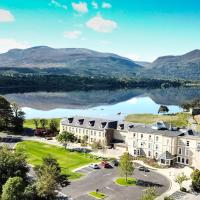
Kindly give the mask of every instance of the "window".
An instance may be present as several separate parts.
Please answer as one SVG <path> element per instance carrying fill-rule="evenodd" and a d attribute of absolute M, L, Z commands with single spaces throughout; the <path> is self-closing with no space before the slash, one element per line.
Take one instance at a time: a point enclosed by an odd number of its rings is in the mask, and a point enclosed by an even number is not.
<path fill-rule="evenodd" d="M 189 159 L 186 159 L 186 163 L 188 166 L 189 162 Z"/>
<path fill-rule="evenodd" d="M 143 143 L 141 141 L 141 146 L 143 146 Z"/>
<path fill-rule="evenodd" d="M 158 153 L 156 151 L 155 156 L 156 160 L 158 157 Z"/>
<path fill-rule="evenodd" d="M 185 160 L 186 159 L 182 158 L 182 162 L 184 165 L 185 161 Z"/>
<path fill-rule="evenodd" d="M 186 144 L 187 144 L 188 147 L 190 144 L 190 142 L 188 140 Z"/>
<path fill-rule="evenodd" d="M 136 133 L 134 133 L 133 136 L 134 138 L 136 135 Z"/>
<path fill-rule="evenodd" d="M 96 136 L 96 131 L 94 131 L 94 136 Z"/>
<path fill-rule="evenodd" d="M 143 134 L 141 134 L 141 140 L 143 138 Z"/>
<path fill-rule="evenodd" d="M 99 137 L 101 137 L 101 132 L 99 132 Z"/>
<path fill-rule="evenodd" d="M 148 143 L 148 148 L 151 149 L 151 143 Z"/>
<path fill-rule="evenodd" d="M 178 148 L 178 154 L 182 155 L 180 154 L 182 154 L 182 149 L 180 148 Z"/>
<path fill-rule="evenodd" d="M 186 156 L 189 156 L 190 154 L 190 153 L 189 149 L 186 149 Z"/>
<path fill-rule="evenodd" d="M 151 151 L 148 151 L 148 156 L 151 157 Z"/>
<path fill-rule="evenodd" d="M 134 155 L 137 155 L 137 150 L 134 150 Z"/>
<path fill-rule="evenodd" d="M 138 150 L 137 153 L 137 155 L 140 155 L 140 150 Z"/>
<path fill-rule="evenodd" d="M 158 145 L 156 143 L 156 150 L 158 150 Z"/>
<path fill-rule="evenodd" d="M 178 157 L 178 161 L 176 161 L 180 163 L 180 157 Z"/>
<path fill-rule="evenodd" d="M 160 140 L 159 139 L 158 135 L 157 137 L 156 135 L 156 141 Z"/>
<path fill-rule="evenodd" d="M 149 135 L 149 140 L 151 140 L 151 135 Z"/>

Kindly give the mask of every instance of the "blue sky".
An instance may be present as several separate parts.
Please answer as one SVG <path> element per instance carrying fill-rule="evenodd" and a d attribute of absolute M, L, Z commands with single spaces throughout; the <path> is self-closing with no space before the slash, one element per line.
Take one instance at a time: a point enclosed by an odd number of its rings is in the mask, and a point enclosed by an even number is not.
<path fill-rule="evenodd" d="M 75 47 L 88 48 L 99 51 L 116 53 L 137 60 L 151 61 L 159 56 L 173 54 L 182 54 L 192 50 L 200 48 L 200 0 L 104 0 L 83 0 L 79 1 L 73 0 L 0 0 L 0 52 L 4 52 L 11 48 L 23 48 L 40 45 L 47 45 L 53 47 Z"/>

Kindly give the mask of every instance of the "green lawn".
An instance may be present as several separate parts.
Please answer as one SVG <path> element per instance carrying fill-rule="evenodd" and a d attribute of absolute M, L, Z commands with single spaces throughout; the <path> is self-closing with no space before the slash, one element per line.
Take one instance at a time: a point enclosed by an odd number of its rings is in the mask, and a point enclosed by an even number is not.
<path fill-rule="evenodd" d="M 26 121 L 25 119 L 24 128 L 30 128 L 35 129 L 35 127 L 33 119 L 27 119 Z M 59 118 L 54 118 L 58 123 L 59 124 L 60 124 L 60 120 L 62 119 Z M 49 124 L 52 119 L 47 119 L 48 123 L 48 126 Z M 39 125 L 40 127 L 40 124 Z"/>
<path fill-rule="evenodd" d="M 130 122 L 139 123 L 150 124 L 154 123 L 158 121 L 162 121 L 170 123 L 174 125 L 175 126 L 187 126 L 188 122 L 188 119 L 190 115 L 187 113 L 178 113 L 173 115 L 167 114 L 169 115 L 147 114 L 136 114 L 128 115 L 125 120 Z"/>
<path fill-rule="evenodd" d="M 126 186 L 132 186 L 136 185 L 137 180 L 134 178 L 128 178 L 127 182 L 125 178 L 119 178 L 115 180 L 115 183 L 119 184 L 117 185 Z"/>
<path fill-rule="evenodd" d="M 103 199 L 107 197 L 105 194 L 98 192 L 99 193 L 94 192 L 90 192 L 89 195 L 97 199 Z"/>
<path fill-rule="evenodd" d="M 70 176 L 70 179 L 74 179 L 78 178 L 82 176 L 82 174 L 72 172 L 72 169 L 73 170 L 82 166 L 95 162 L 97 162 L 98 161 L 90 157 L 90 155 L 76 152 L 71 152 L 67 150 L 62 147 L 58 147 L 53 145 L 49 145 L 49 144 L 31 141 L 25 141 L 18 143 L 17 148 L 18 149 L 24 151 L 27 156 L 27 162 L 35 166 L 41 164 L 42 160 L 42 158 L 50 154 L 55 158 L 57 159 L 62 169 L 62 173 Z"/>

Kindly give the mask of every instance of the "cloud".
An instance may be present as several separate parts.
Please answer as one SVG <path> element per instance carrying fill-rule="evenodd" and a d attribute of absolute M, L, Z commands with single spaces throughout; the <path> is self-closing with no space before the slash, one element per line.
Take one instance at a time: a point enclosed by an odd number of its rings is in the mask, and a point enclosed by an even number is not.
<path fill-rule="evenodd" d="M 0 53 L 2 53 L 6 52 L 11 49 L 17 48 L 22 49 L 27 48 L 30 46 L 25 42 L 19 42 L 12 38 L 0 38 Z"/>
<path fill-rule="evenodd" d="M 94 9 L 98 9 L 98 3 L 94 1 L 91 2 L 93 3 L 91 3 Z"/>
<path fill-rule="evenodd" d="M 117 23 L 114 21 L 108 19 L 104 19 L 101 15 L 98 15 L 94 17 L 89 20 L 86 24 L 87 27 L 94 30 L 94 31 L 106 33 L 112 32 L 113 30 L 117 28 Z"/>
<path fill-rule="evenodd" d="M 64 33 L 64 37 L 65 37 L 69 39 L 78 39 L 82 34 L 82 32 L 80 31 L 74 30 L 76 31 L 69 31 Z"/>
<path fill-rule="evenodd" d="M 105 2 L 102 3 L 102 8 L 108 9 L 112 7 L 113 6 L 109 3 Z"/>
<path fill-rule="evenodd" d="M 55 7 L 62 8 L 66 10 L 67 10 L 67 6 L 62 4 L 55 0 L 51 0 L 51 1 L 50 5 L 54 5 Z"/>
<path fill-rule="evenodd" d="M 87 13 L 88 11 L 88 7 L 86 2 L 83 2 L 75 3 L 73 1 L 72 6 L 73 8 L 76 12 L 81 13 Z"/>
<path fill-rule="evenodd" d="M 14 21 L 14 17 L 10 11 L 8 10 L 0 9 L 0 22 L 10 22 Z"/>

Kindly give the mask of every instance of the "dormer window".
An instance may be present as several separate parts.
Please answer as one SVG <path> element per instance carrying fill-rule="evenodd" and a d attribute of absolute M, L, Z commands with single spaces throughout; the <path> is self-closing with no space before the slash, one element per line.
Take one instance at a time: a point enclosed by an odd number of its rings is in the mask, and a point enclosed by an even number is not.
<path fill-rule="evenodd" d="M 89 125 L 92 126 L 94 126 L 95 122 L 96 121 L 89 121 Z"/>
<path fill-rule="evenodd" d="M 84 119 L 80 119 L 79 121 L 79 125 L 83 125 Z"/>
<path fill-rule="evenodd" d="M 69 123 L 72 123 L 73 122 L 73 118 L 68 118 Z"/>
<path fill-rule="evenodd" d="M 124 124 L 120 124 L 120 126 L 119 124 L 120 130 L 124 130 Z"/>
<path fill-rule="evenodd" d="M 101 122 L 101 128 L 105 128 L 107 124 L 107 122 L 103 122 L 102 124 Z"/>
<path fill-rule="evenodd" d="M 133 128 L 134 126 L 135 125 L 130 125 L 129 128 L 129 130 Z"/>

